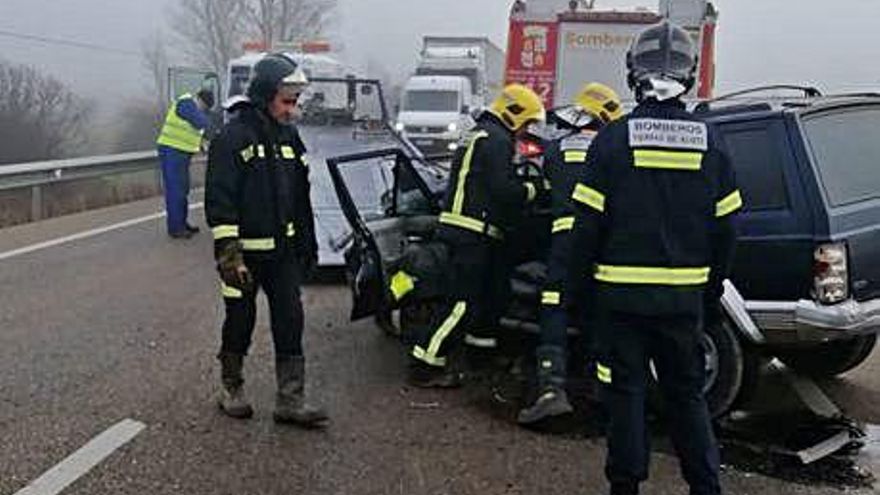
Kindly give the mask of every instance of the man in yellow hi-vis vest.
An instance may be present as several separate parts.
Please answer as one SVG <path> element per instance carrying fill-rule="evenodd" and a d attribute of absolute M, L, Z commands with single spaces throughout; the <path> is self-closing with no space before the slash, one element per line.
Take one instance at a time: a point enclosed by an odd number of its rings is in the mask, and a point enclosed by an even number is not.
<path fill-rule="evenodd" d="M 190 179 L 189 167 L 192 155 L 200 150 L 204 131 L 208 125 L 207 111 L 214 107 L 214 94 L 208 90 L 201 90 L 196 95 L 186 94 L 179 97 L 169 109 L 157 142 L 162 171 L 167 216 L 166 218 L 168 235 L 174 238 L 187 239 L 199 231 L 197 227 L 190 225 L 187 220 Z"/>

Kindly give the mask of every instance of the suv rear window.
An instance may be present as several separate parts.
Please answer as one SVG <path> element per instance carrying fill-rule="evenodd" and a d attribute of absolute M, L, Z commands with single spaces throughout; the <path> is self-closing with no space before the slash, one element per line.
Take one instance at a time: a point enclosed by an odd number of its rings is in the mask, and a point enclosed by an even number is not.
<path fill-rule="evenodd" d="M 880 108 L 876 107 L 854 109 L 805 117 L 803 122 L 807 143 L 817 164 L 823 185 L 829 201 L 834 206 L 840 206 L 870 199 L 880 198 L 880 132 Z"/>

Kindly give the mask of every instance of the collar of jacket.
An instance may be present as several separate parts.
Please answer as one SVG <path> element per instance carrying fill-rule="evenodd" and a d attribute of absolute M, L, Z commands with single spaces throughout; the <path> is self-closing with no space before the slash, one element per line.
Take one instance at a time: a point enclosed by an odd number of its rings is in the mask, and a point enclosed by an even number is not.
<path fill-rule="evenodd" d="M 288 137 L 294 127 L 293 124 L 286 125 L 280 124 L 274 119 L 262 108 L 252 104 L 241 109 L 240 115 L 243 120 L 249 124 L 256 126 L 263 138 L 273 142 L 279 139 Z"/>
<path fill-rule="evenodd" d="M 654 98 L 650 98 L 639 104 L 632 112 L 632 116 L 638 116 L 646 114 L 654 115 L 661 114 L 677 114 L 686 111 L 686 104 L 679 99 L 674 99 L 663 101 L 658 101 Z"/>
<path fill-rule="evenodd" d="M 509 129 L 499 118 L 490 112 L 485 111 L 478 117 L 477 122 L 478 124 L 489 125 L 495 126 L 506 133 L 506 135 L 513 139 L 515 133 Z"/>

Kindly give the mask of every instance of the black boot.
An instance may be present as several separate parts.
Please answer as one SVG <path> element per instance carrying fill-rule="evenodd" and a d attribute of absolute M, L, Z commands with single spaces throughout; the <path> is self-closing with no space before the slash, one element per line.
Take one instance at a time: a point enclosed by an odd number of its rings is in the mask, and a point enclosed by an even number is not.
<path fill-rule="evenodd" d="M 447 367 L 437 367 L 428 365 L 418 360 L 412 359 L 410 363 L 409 370 L 408 383 L 414 387 L 423 388 L 456 388 L 461 386 L 461 373 L 449 370 Z"/>
<path fill-rule="evenodd" d="M 325 426 L 329 416 L 323 409 L 312 407 L 306 404 L 305 397 L 305 364 L 303 356 L 282 356 L 276 358 L 276 375 L 277 383 L 276 406 L 273 418 L 276 423 L 292 424 L 308 428 L 316 428 Z"/>
<path fill-rule="evenodd" d="M 549 418 L 567 415 L 573 413 L 573 408 L 569 402 L 565 390 L 566 370 L 566 357 L 565 350 L 556 346 L 542 346 L 537 349 L 538 368 L 537 372 L 538 386 L 538 396 L 534 404 L 520 411 L 518 418 L 518 423 L 526 426 L 533 425 Z"/>
<path fill-rule="evenodd" d="M 220 354 L 218 358 L 221 364 L 221 373 L 222 389 L 218 398 L 218 405 L 221 411 L 228 416 L 239 419 L 246 419 L 253 416 L 253 409 L 245 397 L 243 386 L 243 356 L 235 354 Z"/>

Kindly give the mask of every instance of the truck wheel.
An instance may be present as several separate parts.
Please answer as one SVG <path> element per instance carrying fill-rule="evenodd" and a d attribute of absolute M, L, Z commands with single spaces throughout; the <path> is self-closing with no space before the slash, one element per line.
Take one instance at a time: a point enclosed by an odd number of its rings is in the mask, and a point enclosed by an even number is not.
<path fill-rule="evenodd" d="M 782 362 L 797 372 L 817 378 L 828 378 L 844 373 L 858 366 L 872 353 L 877 341 L 877 334 L 872 334 L 841 341 L 833 341 L 801 348 L 780 350 L 775 354 Z"/>
<path fill-rule="evenodd" d="M 703 345 L 706 356 L 706 381 L 704 392 L 709 410 L 712 418 L 719 418 L 728 412 L 739 402 L 746 400 L 756 387 L 760 370 L 760 358 L 754 350 L 742 347 L 732 324 L 726 317 L 721 323 L 706 328 L 703 341 Z"/>

